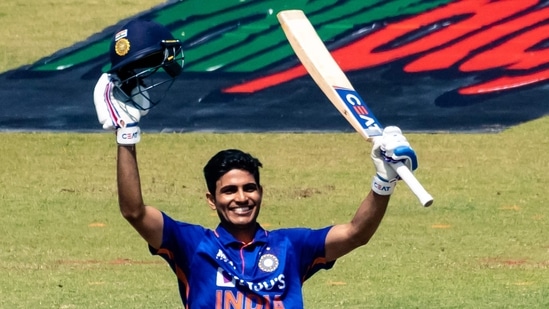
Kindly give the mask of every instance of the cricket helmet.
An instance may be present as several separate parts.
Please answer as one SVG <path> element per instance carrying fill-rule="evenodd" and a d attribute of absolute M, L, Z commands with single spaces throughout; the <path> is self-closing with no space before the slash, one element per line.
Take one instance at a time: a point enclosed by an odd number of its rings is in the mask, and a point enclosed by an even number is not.
<path fill-rule="evenodd" d="M 147 110 L 155 105 L 164 97 L 176 78 L 181 72 L 184 65 L 184 57 L 181 42 L 175 38 L 165 26 L 152 21 L 134 19 L 123 26 L 112 38 L 109 51 L 111 64 L 111 69 L 107 72 L 118 77 L 118 89 L 128 96 L 128 100 L 136 102 L 141 100 L 132 100 L 132 96 L 139 95 L 145 97 L 150 103 L 145 107 L 135 102 L 136 107 Z M 161 97 L 151 98 L 151 92 L 161 93 Z M 164 74 L 155 74 L 162 70 Z M 161 89 L 153 89 L 162 85 Z"/>

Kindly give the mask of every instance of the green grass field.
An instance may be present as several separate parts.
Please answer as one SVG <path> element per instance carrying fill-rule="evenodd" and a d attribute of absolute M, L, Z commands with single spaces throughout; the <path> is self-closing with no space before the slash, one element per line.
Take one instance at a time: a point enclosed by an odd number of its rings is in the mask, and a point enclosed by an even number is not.
<path fill-rule="evenodd" d="M 408 134 L 410 141 L 417 148 L 421 166 L 416 174 L 435 197 L 435 205 L 423 209 L 404 184 L 400 184 L 392 200 L 390 209 L 380 229 L 370 243 L 338 261 L 333 270 L 322 272 L 305 284 L 307 308 L 545 308 L 549 306 L 549 242 L 546 185 L 549 181 L 548 164 L 542 152 L 549 145 L 549 119 L 545 118 L 496 134 Z M 2 268 L 0 308 L 176 308 L 180 306 L 174 277 L 161 259 L 149 255 L 145 244 L 118 213 L 115 183 L 115 143 L 113 134 L 0 133 L 4 159 L 1 166 L 2 211 L 0 268 Z M 200 171 L 207 159 L 220 148 L 238 147 L 249 151 L 262 158 L 265 202 L 260 222 L 269 228 L 296 226 L 318 227 L 349 220 L 369 186 L 373 170 L 368 156 L 369 146 L 356 134 L 204 134 L 145 134 L 139 147 L 144 193 L 147 201 L 179 219 L 214 227 L 218 219 L 208 208 L 204 199 L 205 188 Z"/>
<path fill-rule="evenodd" d="M 30 64 L 63 48 L 69 47 L 114 24 L 120 20 L 150 9 L 165 2 L 160 0 L 115 1 L 103 0 L 78 1 L 74 0 L 50 0 L 46 1 L 32 0 L 21 1 L 17 0 L 2 0 L 0 4 L 0 33 L 1 37 L 0 44 L 0 72 L 19 67 L 23 65 Z"/>
<path fill-rule="evenodd" d="M 549 148 L 549 118 L 545 117 L 496 134 L 406 134 L 420 157 L 420 167 L 416 175 L 436 198 L 433 207 L 423 209 L 403 183 L 397 188 L 384 221 L 371 243 L 340 259 L 332 270 L 321 272 L 304 285 L 306 308 L 549 308 L 549 225 L 547 184 L 549 164 L 543 152 Z M 62 133 L 0 133 L 0 141 L 3 157 L 0 167 L 1 222 L 0 227 L 0 308 L 181 308 L 175 277 L 161 258 L 150 256 L 144 242 L 118 213 L 115 180 L 115 141 L 112 133 L 84 134 Z M 295 226 L 319 227 L 349 220 L 369 187 L 374 170 L 369 158 L 370 145 L 355 134 L 149 134 L 145 133 L 138 147 L 145 200 L 181 220 L 215 227 L 218 218 L 206 206 L 201 168 L 208 158 L 220 149 L 236 147 L 251 152 L 263 161 L 264 207 L 259 221 L 268 228 Z M 117 2 L 37 1 L 13 1 L 0 2 L 0 32 L 6 40 L 1 41 L 0 71 L 27 64 L 103 29 L 106 25 L 160 3 L 156 1 Z"/>

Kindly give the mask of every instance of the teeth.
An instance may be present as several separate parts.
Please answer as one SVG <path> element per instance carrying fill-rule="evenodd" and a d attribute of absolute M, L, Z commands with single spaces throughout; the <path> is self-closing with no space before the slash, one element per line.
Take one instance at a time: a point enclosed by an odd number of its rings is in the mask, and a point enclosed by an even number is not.
<path fill-rule="evenodd" d="M 251 207 L 242 207 L 234 209 L 234 212 L 238 214 L 241 214 L 249 211 L 250 209 L 251 211 Z"/>

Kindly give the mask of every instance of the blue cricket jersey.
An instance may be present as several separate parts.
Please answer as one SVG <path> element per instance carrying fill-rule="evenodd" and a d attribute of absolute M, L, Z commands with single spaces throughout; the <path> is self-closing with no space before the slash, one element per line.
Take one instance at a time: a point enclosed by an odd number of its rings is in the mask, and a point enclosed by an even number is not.
<path fill-rule="evenodd" d="M 177 276 L 181 298 L 186 308 L 228 309 L 260 309 L 303 308 L 302 283 L 321 269 L 331 269 L 335 262 L 325 262 L 325 240 L 330 227 L 320 229 L 292 228 L 268 231 L 259 226 L 252 242 L 245 244 L 237 240 L 222 227 L 218 226 L 214 231 L 198 225 L 176 221 L 163 213 L 164 223 L 162 246 L 157 250 L 150 247 L 151 254 L 163 256 Z"/>

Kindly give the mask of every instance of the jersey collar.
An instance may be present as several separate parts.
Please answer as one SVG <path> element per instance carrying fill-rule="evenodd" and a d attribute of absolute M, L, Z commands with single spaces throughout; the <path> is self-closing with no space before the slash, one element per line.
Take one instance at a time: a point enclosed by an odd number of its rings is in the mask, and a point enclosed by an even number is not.
<path fill-rule="evenodd" d="M 224 246 L 234 244 L 236 243 L 242 245 L 242 242 L 236 240 L 220 223 L 214 231 L 216 236 Z M 268 231 L 264 229 L 257 223 L 257 228 L 253 239 L 251 243 L 267 243 Z"/>

